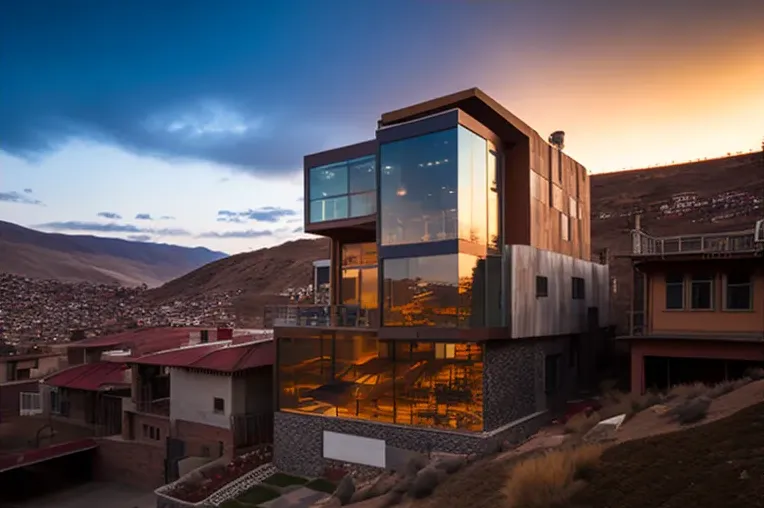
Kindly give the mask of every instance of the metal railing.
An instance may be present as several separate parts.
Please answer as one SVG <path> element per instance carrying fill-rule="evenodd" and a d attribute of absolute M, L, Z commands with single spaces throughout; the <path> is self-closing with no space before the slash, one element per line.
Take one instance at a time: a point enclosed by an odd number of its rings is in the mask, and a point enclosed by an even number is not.
<path fill-rule="evenodd" d="M 135 402 L 136 411 L 151 414 L 162 416 L 170 416 L 170 398 L 161 398 L 163 399 L 147 400 L 140 400 Z"/>
<path fill-rule="evenodd" d="M 269 306 L 265 307 L 264 324 L 266 328 L 291 326 L 302 327 L 331 327 L 368 328 L 377 326 L 378 318 L 378 309 L 368 309 L 355 305 L 314 305 L 285 305 Z"/>
<path fill-rule="evenodd" d="M 753 229 L 744 231 L 696 235 L 688 235 L 657 237 L 652 236 L 640 230 L 632 230 L 632 254 L 647 256 L 653 255 L 660 256 L 682 254 L 707 254 L 730 253 L 742 253 L 755 252 L 762 248 L 755 240 Z"/>
<path fill-rule="evenodd" d="M 247 413 L 245 414 L 237 414 L 231 416 L 231 426 L 233 433 L 234 446 L 238 449 L 263 444 L 269 444 L 273 442 L 273 413 L 253 414 Z"/>

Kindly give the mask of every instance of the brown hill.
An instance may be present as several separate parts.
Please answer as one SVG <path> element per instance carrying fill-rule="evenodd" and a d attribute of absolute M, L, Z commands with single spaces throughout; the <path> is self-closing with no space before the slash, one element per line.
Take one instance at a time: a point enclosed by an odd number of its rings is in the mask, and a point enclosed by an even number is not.
<path fill-rule="evenodd" d="M 643 228 L 656 235 L 671 235 L 744 229 L 751 227 L 756 219 L 763 215 L 761 199 L 764 194 L 764 159 L 761 153 L 757 153 L 666 167 L 593 175 L 591 179 L 592 193 L 592 242 L 594 255 L 608 247 L 612 254 L 627 252 L 630 248 L 629 235 L 633 213 L 641 210 Z M 290 287 L 302 287 L 310 283 L 313 260 L 329 258 L 328 242 L 322 239 L 291 242 L 275 247 L 238 255 L 212 263 L 151 292 L 152 297 L 158 300 L 176 299 L 207 292 L 241 292 L 234 298 L 236 315 L 246 325 L 259 323 L 264 305 L 285 301 L 278 294 Z M 619 326 L 626 326 L 630 290 L 630 269 L 627 261 L 612 258 L 612 273 L 618 280 L 615 313 Z"/>
<path fill-rule="evenodd" d="M 196 297 L 203 294 L 232 293 L 234 310 L 240 326 L 258 326 L 261 322 L 265 305 L 279 303 L 288 299 L 279 295 L 288 289 L 304 287 L 312 282 L 313 260 L 329 258 L 329 242 L 325 239 L 292 241 L 273 247 L 227 257 L 204 266 L 149 292 L 148 296 L 152 301 L 162 302 Z"/>
<path fill-rule="evenodd" d="M 135 242 L 112 238 L 44 233 L 0 220 L 0 272 L 40 279 L 53 279 L 72 282 L 113 283 L 128 286 L 136 286 L 144 283 L 150 286 L 156 286 L 227 255 L 204 248 L 189 248 L 171 245 L 142 242 Z"/>

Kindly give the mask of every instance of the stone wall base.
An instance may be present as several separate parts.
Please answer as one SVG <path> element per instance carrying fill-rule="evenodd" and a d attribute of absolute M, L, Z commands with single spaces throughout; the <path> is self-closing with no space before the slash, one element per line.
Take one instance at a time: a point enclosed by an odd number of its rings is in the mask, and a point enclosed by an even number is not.
<path fill-rule="evenodd" d="M 388 469 L 400 469 L 411 452 L 427 453 L 436 452 L 485 455 L 498 451 L 503 443 L 519 444 L 532 435 L 549 420 L 550 416 L 547 412 L 536 413 L 489 432 L 477 433 L 466 433 L 348 419 L 284 412 L 277 412 L 274 416 L 274 464 L 279 470 L 307 476 L 321 476 L 326 468 L 337 467 L 337 462 L 323 457 L 323 432 L 328 431 L 382 440 L 386 442 L 386 464 Z"/>

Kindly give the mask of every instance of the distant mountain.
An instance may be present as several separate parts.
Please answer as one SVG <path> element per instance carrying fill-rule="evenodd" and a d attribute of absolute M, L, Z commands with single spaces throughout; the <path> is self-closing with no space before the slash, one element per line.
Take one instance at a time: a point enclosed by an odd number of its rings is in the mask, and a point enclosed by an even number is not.
<path fill-rule="evenodd" d="M 149 292 L 148 297 L 158 303 L 171 301 L 192 299 L 204 295 L 228 293 L 232 295 L 233 309 L 240 326 L 260 326 L 265 305 L 282 303 L 288 299 L 282 294 L 289 289 L 303 288 L 312 283 L 313 260 L 328 259 L 330 255 L 329 242 L 326 238 L 312 240 L 306 239 L 287 242 L 277 246 L 231 256 L 206 265 L 200 268 Z"/>
<path fill-rule="evenodd" d="M 8 273 L 35 278 L 54 279 L 73 282 L 84 281 L 98 283 L 117 283 L 122 285 L 133 286 L 144 283 L 152 287 L 181 276 L 206 264 L 227 257 L 227 254 L 199 247 L 193 248 L 164 244 L 136 242 L 118 239 L 91 236 L 44 233 L 0 220 L 0 272 Z"/>

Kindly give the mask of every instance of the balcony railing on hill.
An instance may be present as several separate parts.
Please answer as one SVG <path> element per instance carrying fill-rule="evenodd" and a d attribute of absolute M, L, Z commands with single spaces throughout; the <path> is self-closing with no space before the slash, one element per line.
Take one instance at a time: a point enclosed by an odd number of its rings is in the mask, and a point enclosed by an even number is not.
<path fill-rule="evenodd" d="M 305 327 L 333 327 L 366 328 L 376 326 L 378 315 L 377 309 L 366 309 L 356 305 L 278 305 L 265 307 L 264 323 L 266 328 L 290 326 Z"/>
<path fill-rule="evenodd" d="M 755 241 L 755 231 L 753 229 L 743 231 L 711 234 L 656 237 L 649 235 L 642 230 L 632 230 L 632 254 L 646 256 L 661 256 L 683 254 L 697 254 L 752 253 L 762 249 L 761 244 Z"/>

